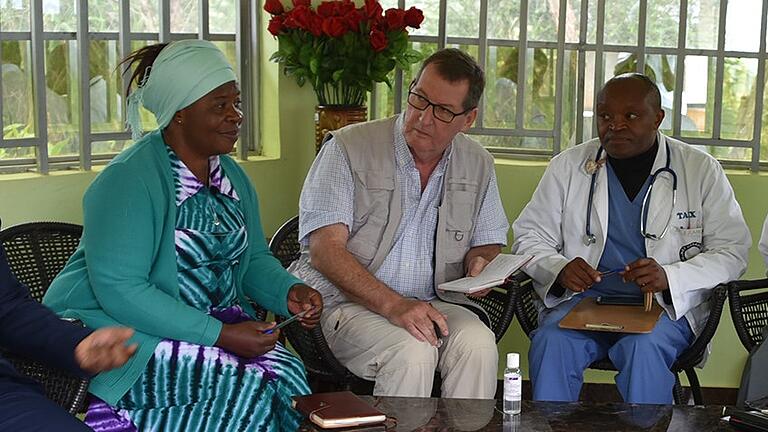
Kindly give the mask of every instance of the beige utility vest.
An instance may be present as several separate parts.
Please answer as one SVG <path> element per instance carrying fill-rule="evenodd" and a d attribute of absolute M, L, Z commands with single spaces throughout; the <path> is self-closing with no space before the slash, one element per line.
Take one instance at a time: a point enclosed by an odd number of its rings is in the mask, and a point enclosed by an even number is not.
<path fill-rule="evenodd" d="M 394 245 L 396 233 L 402 217 L 401 186 L 397 180 L 394 145 L 394 130 L 397 116 L 385 119 L 348 126 L 330 133 L 326 138 L 333 137 L 347 156 L 354 182 L 354 218 L 346 247 L 371 274 L 375 274 Z M 458 133 L 453 141 L 452 153 L 447 163 L 439 206 L 434 249 L 434 281 L 435 285 L 465 276 L 464 258 L 469 249 L 475 223 L 494 168 L 493 157 L 481 146 L 462 133 Z M 437 291 L 437 296 L 443 300 L 468 306 L 474 310 L 487 322 L 486 314 L 462 294 Z"/>

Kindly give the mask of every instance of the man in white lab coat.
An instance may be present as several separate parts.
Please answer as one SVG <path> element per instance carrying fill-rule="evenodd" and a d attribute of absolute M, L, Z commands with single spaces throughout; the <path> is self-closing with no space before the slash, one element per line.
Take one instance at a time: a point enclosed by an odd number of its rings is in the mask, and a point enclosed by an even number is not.
<path fill-rule="evenodd" d="M 536 255 L 524 270 L 532 277 L 541 302 L 538 329 L 534 332 L 529 357 L 534 400 L 577 400 L 583 381 L 583 372 L 593 361 L 608 357 L 619 370 L 615 380 L 625 401 L 632 403 L 671 403 L 675 377 L 669 368 L 701 330 L 708 316 L 710 292 L 717 284 L 738 278 L 745 271 L 751 238 L 733 191 L 719 163 L 711 156 L 657 131 L 664 117 L 656 84 L 643 74 L 620 74 L 608 81 L 598 94 L 596 112 L 599 137 L 570 149 L 553 158 L 531 200 L 513 225 L 515 235 L 514 252 Z M 584 297 L 627 295 L 639 297 L 649 291 L 665 311 L 650 334 L 628 334 L 560 329 L 557 323 Z"/>

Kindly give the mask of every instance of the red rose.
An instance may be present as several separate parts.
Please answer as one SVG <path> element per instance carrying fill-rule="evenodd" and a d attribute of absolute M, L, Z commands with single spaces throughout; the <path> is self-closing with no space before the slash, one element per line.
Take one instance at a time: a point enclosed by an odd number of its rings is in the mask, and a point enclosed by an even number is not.
<path fill-rule="evenodd" d="M 345 16 L 351 12 L 356 10 L 355 4 L 350 0 L 343 0 L 337 2 L 338 6 L 337 13 L 340 16 Z"/>
<path fill-rule="evenodd" d="M 294 20 L 296 24 L 296 28 L 297 28 L 309 31 L 313 13 L 307 6 L 301 5 L 297 6 L 289 12 L 289 16 Z M 286 26 L 288 23 L 286 19 Z"/>
<path fill-rule="evenodd" d="M 388 31 L 395 30 L 402 30 L 405 26 L 405 18 L 406 12 L 401 9 L 393 8 L 386 10 L 385 15 L 386 26 Z"/>
<path fill-rule="evenodd" d="M 373 19 L 381 16 L 383 9 L 377 0 L 365 0 L 364 11 L 366 15 L 369 19 Z"/>
<path fill-rule="evenodd" d="M 322 20 L 322 29 L 325 34 L 331 37 L 338 37 L 344 34 L 347 30 L 345 21 L 341 18 L 337 17 L 330 17 Z"/>
<path fill-rule="evenodd" d="M 280 0 L 266 0 L 264 6 L 264 10 L 269 13 L 273 15 L 279 15 L 284 13 L 284 8 Z"/>
<path fill-rule="evenodd" d="M 411 7 L 406 11 L 404 21 L 405 21 L 405 25 L 416 29 L 420 28 L 420 24 L 423 22 L 424 18 L 423 12 L 419 9 L 415 7 Z"/>
<path fill-rule="evenodd" d="M 325 18 L 337 15 L 338 6 L 336 1 L 325 1 L 320 4 L 317 8 L 317 14 L 321 17 Z"/>
<path fill-rule="evenodd" d="M 370 44 L 374 52 L 380 52 L 384 50 L 387 46 L 388 41 L 385 33 L 379 30 L 372 30 L 370 33 Z"/>
<path fill-rule="evenodd" d="M 268 30 L 272 35 L 276 36 L 282 32 L 284 25 L 284 20 L 282 16 L 274 16 L 269 20 Z"/>
<path fill-rule="evenodd" d="M 323 33 L 323 20 L 320 16 L 313 12 L 310 19 L 309 30 L 312 35 L 318 37 Z"/>
<path fill-rule="evenodd" d="M 364 19 L 364 15 L 359 11 L 353 8 L 350 12 L 345 15 L 344 18 L 346 21 L 348 28 L 354 32 L 358 32 L 360 28 L 360 22 Z"/>
<path fill-rule="evenodd" d="M 311 0 L 293 0 L 293 3 L 294 7 L 304 6 L 309 7 L 311 6 Z"/>

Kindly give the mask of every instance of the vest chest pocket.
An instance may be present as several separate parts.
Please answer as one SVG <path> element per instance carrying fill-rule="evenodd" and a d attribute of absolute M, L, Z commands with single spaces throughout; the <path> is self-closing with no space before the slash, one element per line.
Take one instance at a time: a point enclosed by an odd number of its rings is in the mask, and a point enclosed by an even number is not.
<path fill-rule="evenodd" d="M 443 245 L 447 262 L 463 262 L 464 256 L 469 249 L 471 240 L 477 195 L 476 191 L 458 190 L 447 190 L 444 203 L 445 209 L 445 235 L 443 241 Z"/>
<path fill-rule="evenodd" d="M 364 223 L 370 213 L 379 215 L 382 218 L 387 218 L 389 210 L 389 204 L 393 194 L 395 183 L 394 178 L 390 175 L 386 175 L 380 171 L 355 171 L 354 210 L 354 218 L 355 224 Z"/>
<path fill-rule="evenodd" d="M 347 244 L 347 248 L 358 260 L 363 266 L 367 267 L 373 259 L 380 243 L 389 218 L 389 208 L 395 185 L 393 177 L 385 175 L 380 171 L 357 171 L 355 175 L 354 207 L 353 224 Z"/>

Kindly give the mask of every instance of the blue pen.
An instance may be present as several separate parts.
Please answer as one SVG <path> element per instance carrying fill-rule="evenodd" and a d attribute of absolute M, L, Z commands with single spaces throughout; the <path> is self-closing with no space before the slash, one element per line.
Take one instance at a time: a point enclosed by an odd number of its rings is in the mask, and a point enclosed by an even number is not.
<path fill-rule="evenodd" d="M 314 310 L 314 307 L 307 310 L 298 313 L 290 317 L 286 320 L 281 322 L 273 328 L 263 331 L 263 334 L 270 334 L 274 333 L 274 331 L 279 329 L 289 324 L 298 319 L 304 317 L 308 313 Z"/>
<path fill-rule="evenodd" d="M 625 267 L 619 267 L 621 268 L 616 268 L 601 272 L 600 273 L 601 276 L 607 276 L 624 271 L 625 271 Z"/>

